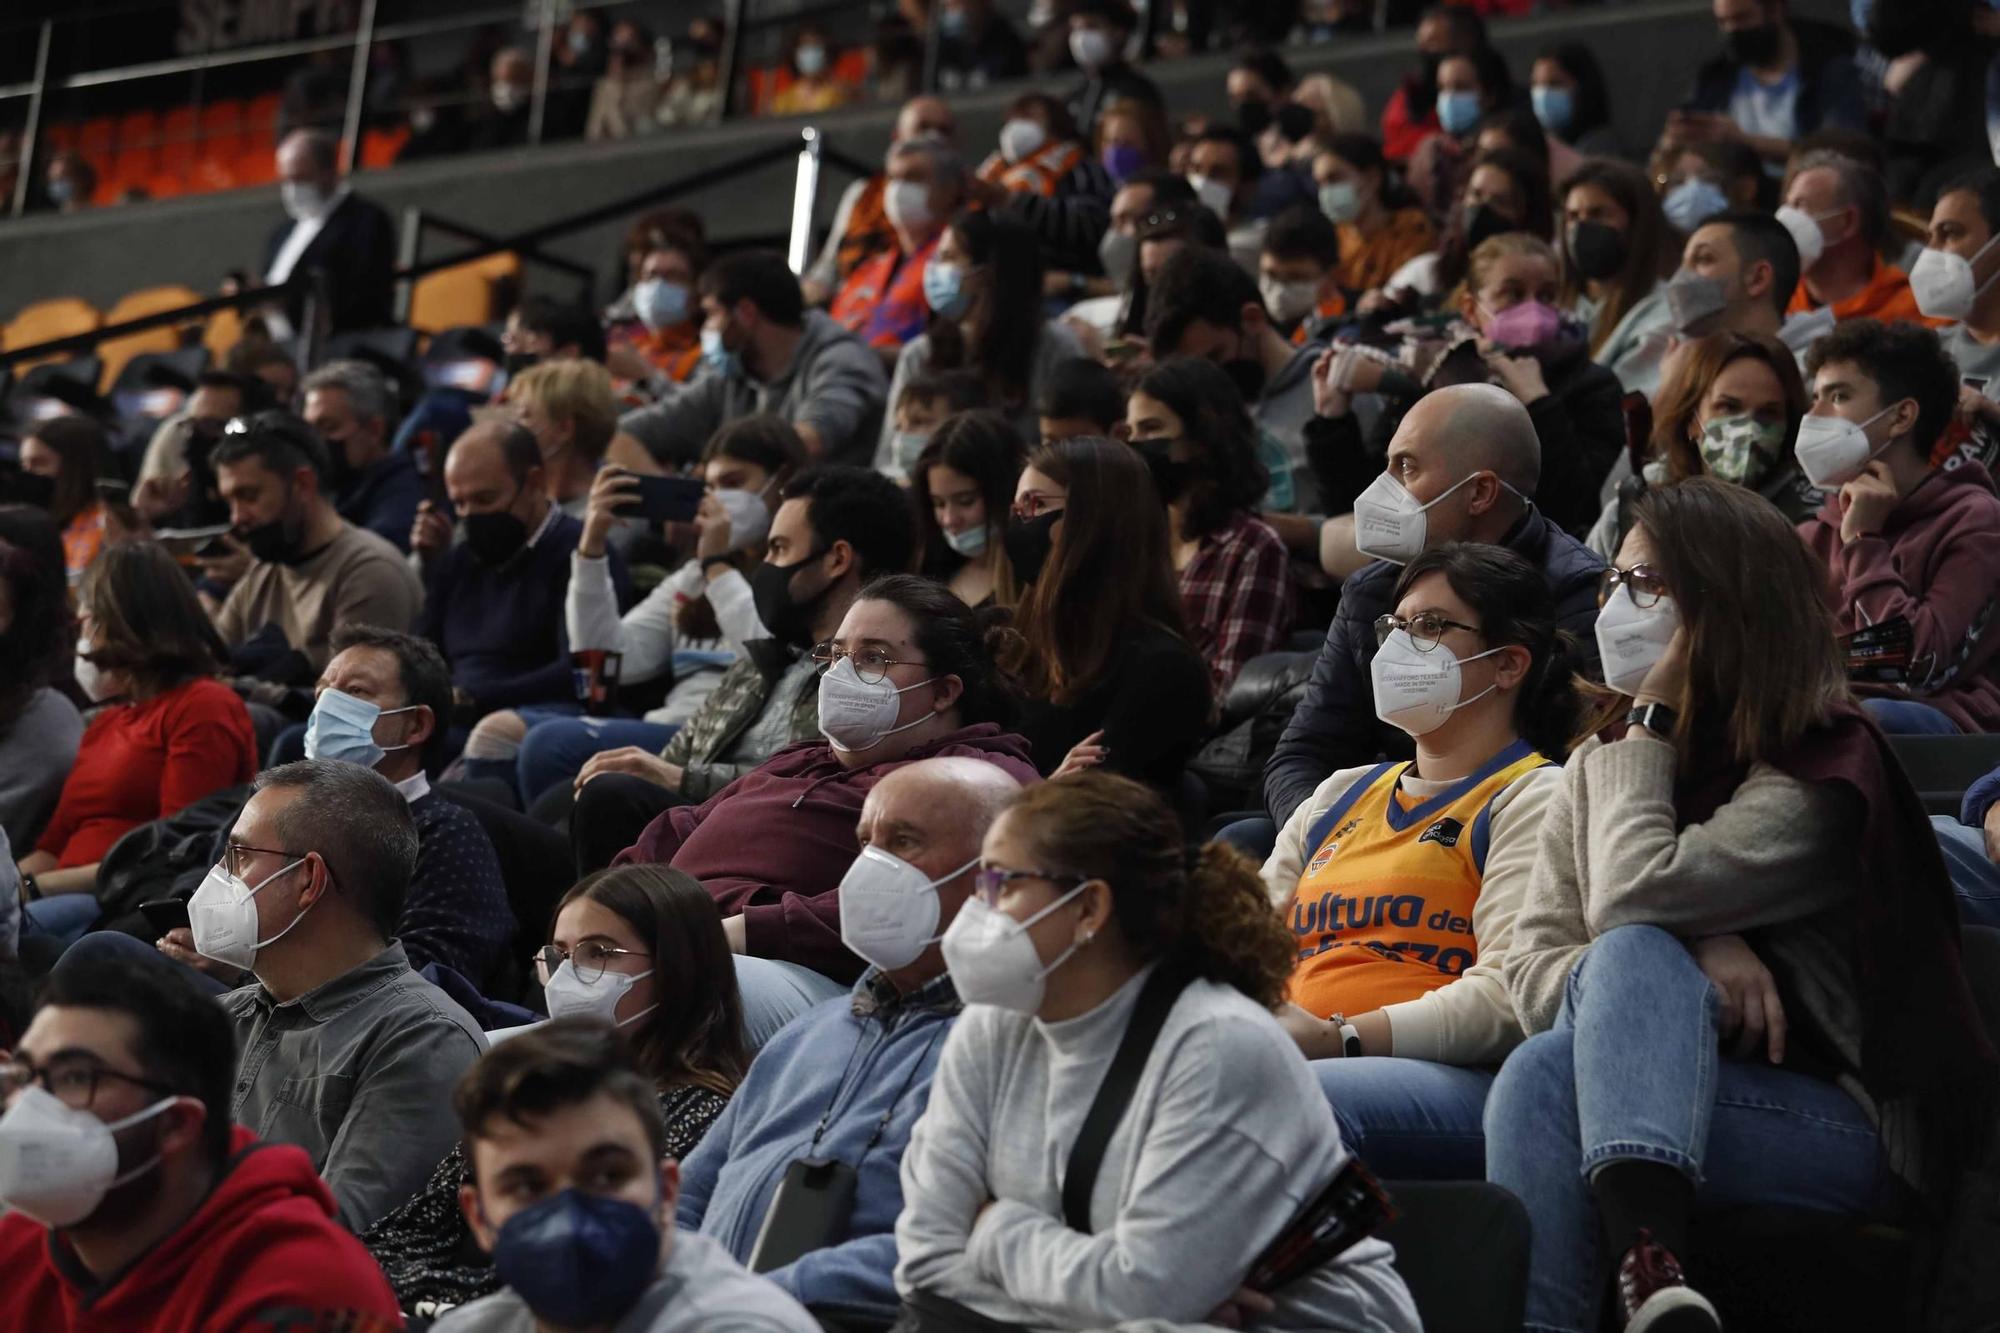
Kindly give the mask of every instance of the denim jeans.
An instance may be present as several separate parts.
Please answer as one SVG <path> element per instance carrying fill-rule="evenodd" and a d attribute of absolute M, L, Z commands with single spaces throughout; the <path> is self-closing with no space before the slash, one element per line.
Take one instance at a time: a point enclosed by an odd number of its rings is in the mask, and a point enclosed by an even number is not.
<path fill-rule="evenodd" d="M 569 717 L 546 716 L 533 719 L 522 743 L 516 763 L 518 787 L 525 808 L 531 808 L 551 787 L 572 782 L 586 762 L 600 752 L 631 746 L 657 754 L 680 728 L 628 718 Z"/>
<path fill-rule="evenodd" d="M 1955 817 L 1933 815 L 1932 824 L 1954 888 L 1960 921 L 1966 924 L 2000 927 L 2000 867 L 1986 857 L 1983 829 L 1962 825 Z"/>
<path fill-rule="evenodd" d="M 1717 994 L 1684 945 L 1656 926 L 1623 926 L 1596 938 L 1572 972 L 1555 1028 L 1528 1038 L 1505 1062 L 1489 1095 L 1485 1116 L 1488 1178 L 1521 1197 L 1533 1222 L 1526 1327 L 1537 1330 L 1587 1330 L 1595 1327 L 1601 1294 L 1597 1215 L 1588 1179 L 1599 1166 L 1632 1159 L 1674 1166 L 1695 1180 L 1697 1210 L 1755 1203 L 1842 1213 L 1864 1213 L 1880 1203 L 1886 1182 L 1877 1133 L 1855 1100 L 1829 1082 L 1755 1061 L 1720 1057 L 1716 1025 Z"/>
<path fill-rule="evenodd" d="M 849 988 L 804 966 L 780 960 L 735 955 L 734 965 L 743 1008 L 743 1027 L 752 1052 L 762 1048 L 784 1025 L 821 1002 L 848 992 Z"/>
<path fill-rule="evenodd" d="M 1960 735 L 1960 728 L 1949 716 L 1932 705 L 1915 700 L 1880 698 L 1867 698 L 1861 702 L 1883 731 L 1890 734 L 1919 735 Z"/>
<path fill-rule="evenodd" d="M 1381 1178 L 1405 1180 L 1479 1180 L 1485 1177 L 1485 1150 L 1482 1114 L 1495 1073 L 1489 1069 L 1460 1067 L 1410 1058 L 1366 1057 L 1317 1060 L 1310 1063 L 1334 1111 L 1345 1144 Z"/>
<path fill-rule="evenodd" d="M 101 907 L 95 896 L 89 893 L 67 893 L 47 896 L 28 903 L 24 906 L 21 929 L 23 936 L 40 935 L 55 939 L 64 950 L 71 946 L 86 933 L 101 915 Z"/>

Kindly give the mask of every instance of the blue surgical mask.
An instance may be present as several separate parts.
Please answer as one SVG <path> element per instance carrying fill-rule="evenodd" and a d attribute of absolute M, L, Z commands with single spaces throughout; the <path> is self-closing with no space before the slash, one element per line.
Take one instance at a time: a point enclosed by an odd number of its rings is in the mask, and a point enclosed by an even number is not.
<path fill-rule="evenodd" d="M 804 45 L 797 48 L 795 60 L 799 73 L 807 77 L 817 76 L 825 70 L 827 61 L 826 48 L 816 45 Z"/>
<path fill-rule="evenodd" d="M 1536 118 L 1546 130 L 1559 135 L 1567 132 L 1574 117 L 1575 101 L 1573 91 L 1567 87 L 1547 86 L 1536 86 L 1531 89 L 1531 103 Z"/>
<path fill-rule="evenodd" d="M 987 525 L 981 524 L 960 532 L 944 532 L 945 540 L 954 552 L 968 558 L 975 558 L 985 553 L 991 535 Z"/>
<path fill-rule="evenodd" d="M 1477 92 L 1448 90 L 1439 92 L 1436 103 L 1436 113 L 1443 131 L 1456 136 L 1467 134 L 1476 126 L 1483 113 L 1480 96 Z"/>
<path fill-rule="evenodd" d="M 1691 234 L 1708 219 L 1727 211 L 1730 206 L 1728 198 L 1716 184 L 1698 176 L 1684 180 L 1670 189 L 1662 200 L 1663 211 L 1670 222 L 1683 234 Z"/>
<path fill-rule="evenodd" d="M 415 706 L 384 711 L 379 706 L 336 689 L 329 688 L 321 692 L 308 721 L 304 741 L 307 758 L 342 761 L 373 769 L 390 750 L 408 750 L 408 744 L 384 747 L 375 742 L 373 732 L 375 724 L 381 717 L 414 711 Z"/>
<path fill-rule="evenodd" d="M 659 332 L 682 323 L 687 319 L 691 301 L 691 292 L 686 285 L 658 279 L 644 279 L 633 290 L 634 307 L 640 319 L 650 331 Z"/>
<path fill-rule="evenodd" d="M 704 328 L 701 335 L 701 345 L 702 359 L 709 372 L 726 378 L 739 377 L 742 373 L 742 366 L 739 354 L 726 347 L 720 329 Z"/>
<path fill-rule="evenodd" d="M 565 1327 L 609 1326 L 632 1309 L 655 1279 L 660 1265 L 661 1227 L 648 1209 L 620 1199 L 565 1188 L 510 1216 L 500 1228 L 491 1254 L 496 1275 L 544 1322 Z"/>
<path fill-rule="evenodd" d="M 926 265 L 923 277 L 923 289 L 927 304 L 941 319 L 954 320 L 963 317 L 970 305 L 970 296 L 964 289 L 963 270 L 956 264 L 941 262 L 933 257 Z"/>

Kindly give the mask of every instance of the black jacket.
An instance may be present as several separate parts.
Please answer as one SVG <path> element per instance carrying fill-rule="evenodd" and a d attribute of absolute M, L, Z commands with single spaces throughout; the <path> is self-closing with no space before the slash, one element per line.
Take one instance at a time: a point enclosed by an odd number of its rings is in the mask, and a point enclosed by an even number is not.
<path fill-rule="evenodd" d="M 397 248 L 395 227 L 385 209 L 350 191 L 338 204 L 291 270 L 296 277 L 317 268 L 326 271 L 331 323 L 331 333 L 385 326 L 393 322 L 393 279 Z M 267 273 L 295 224 L 288 219 L 274 228 L 267 242 L 260 273 Z M 286 315 L 296 329 L 303 326 L 305 289 L 301 286 L 287 296 Z"/>
<path fill-rule="evenodd" d="M 1415 751 L 1408 734 L 1377 720 L 1369 668 L 1376 649 L 1373 621 L 1393 608 L 1393 592 L 1402 567 L 1378 560 L 1357 572 L 1342 585 L 1340 603 L 1302 699 L 1285 728 L 1264 773 L 1264 792 L 1268 812 L 1280 826 L 1324 779 L 1339 770 L 1372 762 L 1379 756 L 1409 758 Z M 1554 597 L 1558 623 L 1577 638 L 1579 652 L 1593 676 L 1598 670 L 1594 627 L 1598 608 L 1596 595 L 1603 562 L 1582 544 L 1530 508 L 1501 543 L 1545 571 Z"/>
<path fill-rule="evenodd" d="M 1121 61 L 1101 70 L 1070 90 L 1064 101 L 1087 141 L 1092 139 L 1099 114 L 1116 100 L 1129 99 L 1145 102 L 1164 110 L 1165 102 L 1157 85 L 1129 64 Z"/>
<path fill-rule="evenodd" d="M 1796 130 L 1802 136 L 1830 127 L 1865 130 L 1865 114 L 1859 77 L 1853 59 L 1854 40 L 1850 34 L 1823 22 L 1794 18 L 1788 21 L 1799 46 L 1799 91 L 1796 109 Z M 1699 68 L 1689 106 L 1694 110 L 1727 114 L 1742 66 L 1719 54 Z"/>

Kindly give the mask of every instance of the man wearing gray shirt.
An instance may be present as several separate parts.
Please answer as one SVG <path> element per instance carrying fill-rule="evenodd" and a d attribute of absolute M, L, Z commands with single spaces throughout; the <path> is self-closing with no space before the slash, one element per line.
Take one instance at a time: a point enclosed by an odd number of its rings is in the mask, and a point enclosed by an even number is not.
<path fill-rule="evenodd" d="M 405 799 L 395 786 L 367 767 L 330 760 L 308 760 L 263 772 L 231 831 L 227 853 L 189 903 L 194 943 L 204 955 L 252 969 L 258 980 L 220 999 L 235 1025 L 240 1065 L 229 1114 L 264 1140 L 295 1144 L 306 1151 L 335 1198 L 340 1222 L 357 1233 L 415 1193 L 459 1138 L 450 1103 L 451 1088 L 485 1048 L 475 1021 L 440 990 L 411 972 L 403 946 L 390 938 L 417 861 L 418 839 Z"/>
<path fill-rule="evenodd" d="M 724 257 L 711 265 L 701 277 L 704 366 L 697 376 L 655 405 L 626 414 L 620 425 L 663 463 L 684 464 L 696 461 L 711 435 L 726 422 L 754 414 L 773 413 L 793 423 L 815 460 L 867 462 L 877 442 L 887 391 L 887 377 L 881 358 L 862 340 L 819 311 L 805 311 L 798 280 L 781 256 L 771 251 L 750 251 Z"/>

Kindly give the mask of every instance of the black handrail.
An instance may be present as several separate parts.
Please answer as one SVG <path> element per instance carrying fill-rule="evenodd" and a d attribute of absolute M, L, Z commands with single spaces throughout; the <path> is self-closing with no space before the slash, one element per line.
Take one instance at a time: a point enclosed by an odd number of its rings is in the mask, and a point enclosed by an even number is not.
<path fill-rule="evenodd" d="M 541 244 L 686 193 L 695 188 L 724 182 L 798 155 L 798 144 L 787 141 L 758 150 L 729 163 L 692 172 L 652 187 L 504 237 L 493 237 L 461 224 L 426 221 L 478 240 L 472 249 L 399 267 L 391 277 L 400 283 L 507 251 L 525 254 L 559 268 L 594 276 L 585 264 L 537 252 Z M 309 279 L 302 272 L 281 283 L 212 298 L 79 334 L 0 351 L 0 369 L 30 360 L 88 350 L 109 339 L 185 322 L 225 309 L 236 309 L 280 299 Z M 872 175 L 876 169 L 822 144 L 822 158 L 858 176 Z"/>

